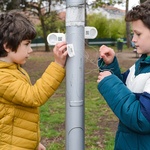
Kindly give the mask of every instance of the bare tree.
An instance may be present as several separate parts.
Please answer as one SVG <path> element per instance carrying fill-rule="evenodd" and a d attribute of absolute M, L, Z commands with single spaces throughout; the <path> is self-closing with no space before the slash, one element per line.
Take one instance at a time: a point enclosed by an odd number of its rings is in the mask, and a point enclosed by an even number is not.
<path fill-rule="evenodd" d="M 0 0 L 0 10 L 3 11 L 11 10 L 15 9 L 19 9 L 20 7 L 20 0 Z"/>
<path fill-rule="evenodd" d="M 129 48 L 131 44 L 130 45 L 131 41 L 131 36 L 130 27 L 130 23 L 128 22 L 126 22 L 126 33 L 127 37 L 126 35 L 127 41 L 127 47 Z M 129 7 L 128 9 L 129 4 L 129 0 L 126 0 L 126 12 L 127 14 Z"/>
<path fill-rule="evenodd" d="M 41 26 L 44 40 L 45 46 L 45 51 L 49 51 L 49 46 L 47 40 L 47 31 L 48 29 L 50 33 L 50 31 L 47 26 L 46 21 L 49 20 L 50 16 L 54 15 L 53 16 L 52 18 L 56 17 L 57 14 L 55 10 L 51 11 L 51 6 L 55 7 L 56 4 L 60 4 L 64 1 L 62 0 L 0 0 L 0 10 L 4 12 L 5 11 L 14 10 L 12 9 L 19 10 L 23 11 L 22 10 L 27 14 L 30 16 L 28 17 L 33 16 L 35 18 L 37 17 L 39 19 Z M 49 29 L 55 29 L 53 28 L 49 27 L 51 28 Z M 54 21 L 58 19 L 53 20 Z M 52 30 L 51 32 L 53 32 Z M 26 13 L 27 12 L 29 13 Z"/>
<path fill-rule="evenodd" d="M 126 23 L 126 27 L 127 41 L 127 47 L 130 47 L 131 38 L 130 27 L 130 23 L 128 22 Z M 128 12 L 129 0 L 126 0 L 126 14 Z M 146 1 L 147 0 L 140 0 L 140 3 L 142 3 Z"/>
<path fill-rule="evenodd" d="M 45 51 L 50 51 L 49 48 L 49 46 L 47 40 L 47 29 L 46 20 L 52 15 L 56 14 L 57 13 L 52 13 L 55 11 L 51 11 L 51 6 L 53 1 L 54 3 L 54 1 L 50 0 L 45 1 L 43 0 L 38 0 L 37 2 L 31 1 L 27 3 L 27 9 L 36 16 L 38 16 L 38 17 L 40 21 L 43 34 L 43 38 L 45 43 Z M 59 0 L 56 1 L 55 0 L 55 4 L 59 2 L 61 3 L 61 1 L 57 1 Z"/>
<path fill-rule="evenodd" d="M 146 1 L 147 0 L 140 0 L 140 3 L 142 3 Z"/>
<path fill-rule="evenodd" d="M 97 0 L 93 3 L 93 7 L 96 7 L 94 8 L 98 7 L 102 7 L 106 5 L 113 5 L 117 3 L 119 4 L 123 3 L 123 0 Z"/>
<path fill-rule="evenodd" d="M 49 7 L 49 12 L 47 12 L 46 13 L 45 8 L 42 7 L 43 3 L 42 5 L 42 0 L 39 0 L 39 2 L 32 2 L 32 1 L 28 3 L 27 7 L 29 10 L 30 11 L 36 16 L 38 16 L 39 20 L 40 20 L 43 33 L 43 36 L 45 44 L 45 51 L 49 51 L 49 46 L 47 40 L 47 36 L 46 32 L 45 21 L 44 21 L 46 18 L 49 13 L 50 15 L 50 9 Z M 50 2 L 51 5 L 51 1 L 49 0 Z"/>

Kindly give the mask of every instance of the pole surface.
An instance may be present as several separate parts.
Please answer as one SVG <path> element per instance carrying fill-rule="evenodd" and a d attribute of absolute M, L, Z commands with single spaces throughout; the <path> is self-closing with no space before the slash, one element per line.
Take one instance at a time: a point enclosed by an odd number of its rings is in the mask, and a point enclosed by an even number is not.
<path fill-rule="evenodd" d="M 84 35 L 85 21 L 85 0 L 67 0 L 66 3 L 67 8 L 66 11 L 66 38 L 67 44 L 73 44 L 75 54 L 76 55 L 72 57 L 68 57 L 67 63 L 66 66 L 66 150 L 84 150 L 84 138 L 85 134 L 84 127 L 84 48 L 85 50 L 84 43 L 85 39 Z"/>

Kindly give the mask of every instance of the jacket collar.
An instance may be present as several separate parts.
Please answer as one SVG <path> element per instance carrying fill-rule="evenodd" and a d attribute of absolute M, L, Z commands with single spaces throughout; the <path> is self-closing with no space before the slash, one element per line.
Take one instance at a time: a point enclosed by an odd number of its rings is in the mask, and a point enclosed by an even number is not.
<path fill-rule="evenodd" d="M 0 69 L 7 69 L 5 68 L 11 69 L 15 69 L 20 68 L 20 65 L 14 63 L 10 63 L 2 61 L 0 61 Z"/>

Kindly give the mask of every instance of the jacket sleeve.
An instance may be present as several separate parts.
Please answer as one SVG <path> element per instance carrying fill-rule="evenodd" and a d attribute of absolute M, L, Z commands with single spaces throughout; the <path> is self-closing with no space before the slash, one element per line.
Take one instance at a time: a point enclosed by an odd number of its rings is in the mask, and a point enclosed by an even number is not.
<path fill-rule="evenodd" d="M 146 117 L 149 122 L 150 122 L 150 77 L 147 81 L 143 90 L 143 92 L 144 93 L 140 94 L 139 99 L 140 103 L 140 107 L 141 111 L 145 117 Z"/>
<path fill-rule="evenodd" d="M 39 80 L 33 85 L 32 85 L 28 82 L 26 82 L 20 79 L 21 78 L 16 78 L 16 76 L 11 75 L 7 73 L 1 73 L 0 90 L 0 97 L 4 98 L 3 99 L 4 104 L 5 103 L 9 102 L 21 105 L 23 106 L 36 107 L 43 105 L 53 94 L 59 86 L 65 76 L 65 69 L 53 62 L 48 66 L 48 67 Z"/>
<path fill-rule="evenodd" d="M 117 58 L 115 56 L 114 59 L 112 63 L 108 65 L 105 64 L 102 58 L 99 58 L 98 60 L 98 64 L 99 70 L 100 72 L 103 71 L 107 71 L 105 70 L 109 71 L 117 76 L 118 76 L 118 79 L 119 77 L 122 81 L 122 77 L 120 69 Z"/>
<path fill-rule="evenodd" d="M 98 89 L 108 104 L 109 106 L 115 114 L 120 120 L 123 124 L 132 130 L 136 132 L 143 133 L 150 133 L 150 124 L 141 111 L 141 107 L 140 102 L 137 98 L 136 100 L 136 95 L 130 91 L 118 77 L 114 75 L 112 75 L 105 77 L 98 85 Z"/>

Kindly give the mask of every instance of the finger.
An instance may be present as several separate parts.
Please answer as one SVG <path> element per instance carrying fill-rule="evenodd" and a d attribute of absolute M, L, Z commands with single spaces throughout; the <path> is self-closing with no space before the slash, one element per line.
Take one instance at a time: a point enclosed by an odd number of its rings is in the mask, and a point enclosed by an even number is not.
<path fill-rule="evenodd" d="M 61 51 L 61 47 L 65 48 L 63 47 L 67 48 L 64 46 L 66 46 L 66 42 L 60 42 L 62 43 L 57 43 L 54 48 L 53 51 Z"/>
<path fill-rule="evenodd" d="M 58 42 L 56 45 L 56 47 L 63 47 L 61 46 L 68 44 L 65 42 Z"/>
<path fill-rule="evenodd" d="M 100 51 L 105 48 L 107 47 L 104 45 L 102 45 L 99 50 Z"/>
<path fill-rule="evenodd" d="M 100 78 L 102 77 L 98 76 L 98 80 L 100 80 Z"/>
<path fill-rule="evenodd" d="M 97 82 L 98 83 L 102 80 L 98 79 Z"/>
<path fill-rule="evenodd" d="M 59 51 L 63 52 L 62 53 L 66 51 L 67 47 L 67 45 L 62 45 L 59 49 Z"/>
<path fill-rule="evenodd" d="M 68 50 L 64 51 L 63 56 L 67 56 L 68 55 L 68 51 L 66 51 Z"/>

